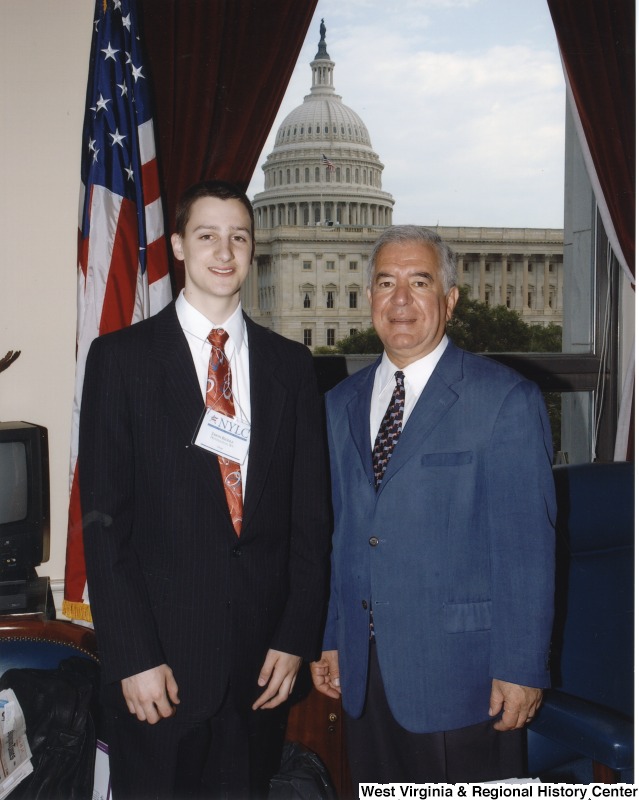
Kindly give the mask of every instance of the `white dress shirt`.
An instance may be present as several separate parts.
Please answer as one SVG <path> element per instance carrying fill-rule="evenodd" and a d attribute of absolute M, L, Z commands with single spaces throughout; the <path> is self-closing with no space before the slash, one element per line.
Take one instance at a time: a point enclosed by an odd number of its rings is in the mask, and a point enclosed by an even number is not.
<path fill-rule="evenodd" d="M 422 392 L 447 346 L 448 338 L 445 334 L 440 343 L 433 351 L 422 358 L 413 362 L 401 370 L 404 374 L 405 400 L 402 426 L 403 430 Z M 394 376 L 398 369 L 384 351 L 381 362 L 376 371 L 371 399 L 370 414 L 370 425 L 371 447 L 372 451 L 383 418 L 396 385 Z"/>
<path fill-rule="evenodd" d="M 228 320 L 213 323 L 187 301 L 182 290 L 176 301 L 176 313 L 190 349 L 204 403 L 205 402 L 211 346 L 207 339 L 213 328 L 223 328 L 229 335 L 224 348 L 230 366 L 232 379 L 232 390 L 236 419 L 250 423 L 251 416 L 248 337 L 240 303 Z M 242 481 L 242 490 L 244 496 L 249 459 L 248 455 L 240 466 Z"/>

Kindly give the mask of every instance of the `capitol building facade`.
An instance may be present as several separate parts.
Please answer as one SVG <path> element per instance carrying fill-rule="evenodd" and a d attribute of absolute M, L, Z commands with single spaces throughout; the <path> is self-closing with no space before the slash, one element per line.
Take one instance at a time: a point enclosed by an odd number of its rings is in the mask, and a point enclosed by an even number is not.
<path fill-rule="evenodd" d="M 264 165 L 264 191 L 254 197 L 256 247 L 255 266 L 241 291 L 243 307 L 255 321 L 307 346 L 334 346 L 337 341 L 372 325 L 366 294 L 366 265 L 372 245 L 384 228 L 392 224 L 394 198 L 382 188 L 383 163 L 373 149 L 365 123 L 336 93 L 333 80 L 335 64 L 328 55 L 323 20 L 318 51 L 311 65 L 312 80 L 310 95 L 281 122 L 273 148 Z M 427 226 L 437 231 L 457 255 L 459 287 L 467 287 L 471 298 L 516 310 L 528 323 L 563 323 L 563 229 L 445 227 Z"/>

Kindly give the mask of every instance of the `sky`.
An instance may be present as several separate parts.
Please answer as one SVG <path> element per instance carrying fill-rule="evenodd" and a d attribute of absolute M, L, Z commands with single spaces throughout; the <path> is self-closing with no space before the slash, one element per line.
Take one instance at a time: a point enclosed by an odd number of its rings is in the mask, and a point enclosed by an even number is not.
<path fill-rule="evenodd" d="M 395 198 L 393 222 L 399 224 L 499 227 L 563 227 L 565 96 L 565 84 L 547 0 L 319 0 L 292 78 L 248 189 L 250 198 L 264 189 L 262 166 L 274 145 L 276 131 L 286 115 L 302 103 L 311 86 L 310 62 L 317 52 L 321 17 L 325 19 L 327 50 L 335 64 L 333 85 L 345 104 L 359 115 L 368 128 L 373 148 L 383 162 L 382 188 Z"/>

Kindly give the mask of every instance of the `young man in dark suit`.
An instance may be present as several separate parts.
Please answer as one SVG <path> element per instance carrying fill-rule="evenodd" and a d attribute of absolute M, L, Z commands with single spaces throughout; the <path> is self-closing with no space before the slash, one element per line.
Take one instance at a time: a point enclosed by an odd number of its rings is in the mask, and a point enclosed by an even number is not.
<path fill-rule="evenodd" d="M 327 582 L 329 507 L 320 402 L 308 349 L 254 324 L 241 312 L 240 293 L 254 254 L 253 212 L 248 197 L 231 185 L 217 181 L 198 184 L 186 192 L 178 206 L 173 251 L 185 266 L 185 289 L 174 303 L 146 321 L 94 341 L 87 361 L 81 417 L 79 463 L 89 593 L 102 664 L 104 708 L 114 795 L 117 799 L 218 797 L 241 798 L 266 796 L 269 776 L 277 769 L 285 723 L 284 710 L 302 659 L 316 658 Z"/>
<path fill-rule="evenodd" d="M 326 398 L 334 516 L 331 594 L 322 659 L 312 667 L 316 687 L 327 695 L 342 698 L 345 710 L 349 761 L 354 782 L 479 782 L 521 776 L 525 725 L 535 714 L 548 681 L 548 652 L 553 613 L 555 504 L 550 430 L 542 396 L 536 385 L 490 359 L 459 350 L 445 335 L 458 298 L 455 256 L 435 232 L 412 226 L 387 228 L 375 244 L 369 262 L 369 298 L 374 326 L 384 346 L 384 356 L 331 390 Z"/>

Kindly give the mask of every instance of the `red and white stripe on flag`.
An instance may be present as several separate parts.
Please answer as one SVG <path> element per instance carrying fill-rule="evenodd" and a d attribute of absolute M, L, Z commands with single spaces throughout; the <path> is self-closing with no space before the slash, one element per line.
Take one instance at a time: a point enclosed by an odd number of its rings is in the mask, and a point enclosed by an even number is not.
<path fill-rule="evenodd" d="M 76 379 L 71 432 L 70 493 L 63 613 L 72 619 L 92 621 L 87 594 L 80 501 L 77 476 L 77 457 L 80 407 L 86 358 L 92 341 L 98 336 L 130 325 L 157 312 L 171 300 L 171 291 L 147 72 L 143 64 L 140 40 L 137 32 L 135 0 L 96 0 L 82 145 L 78 243 L 77 330 Z"/>

